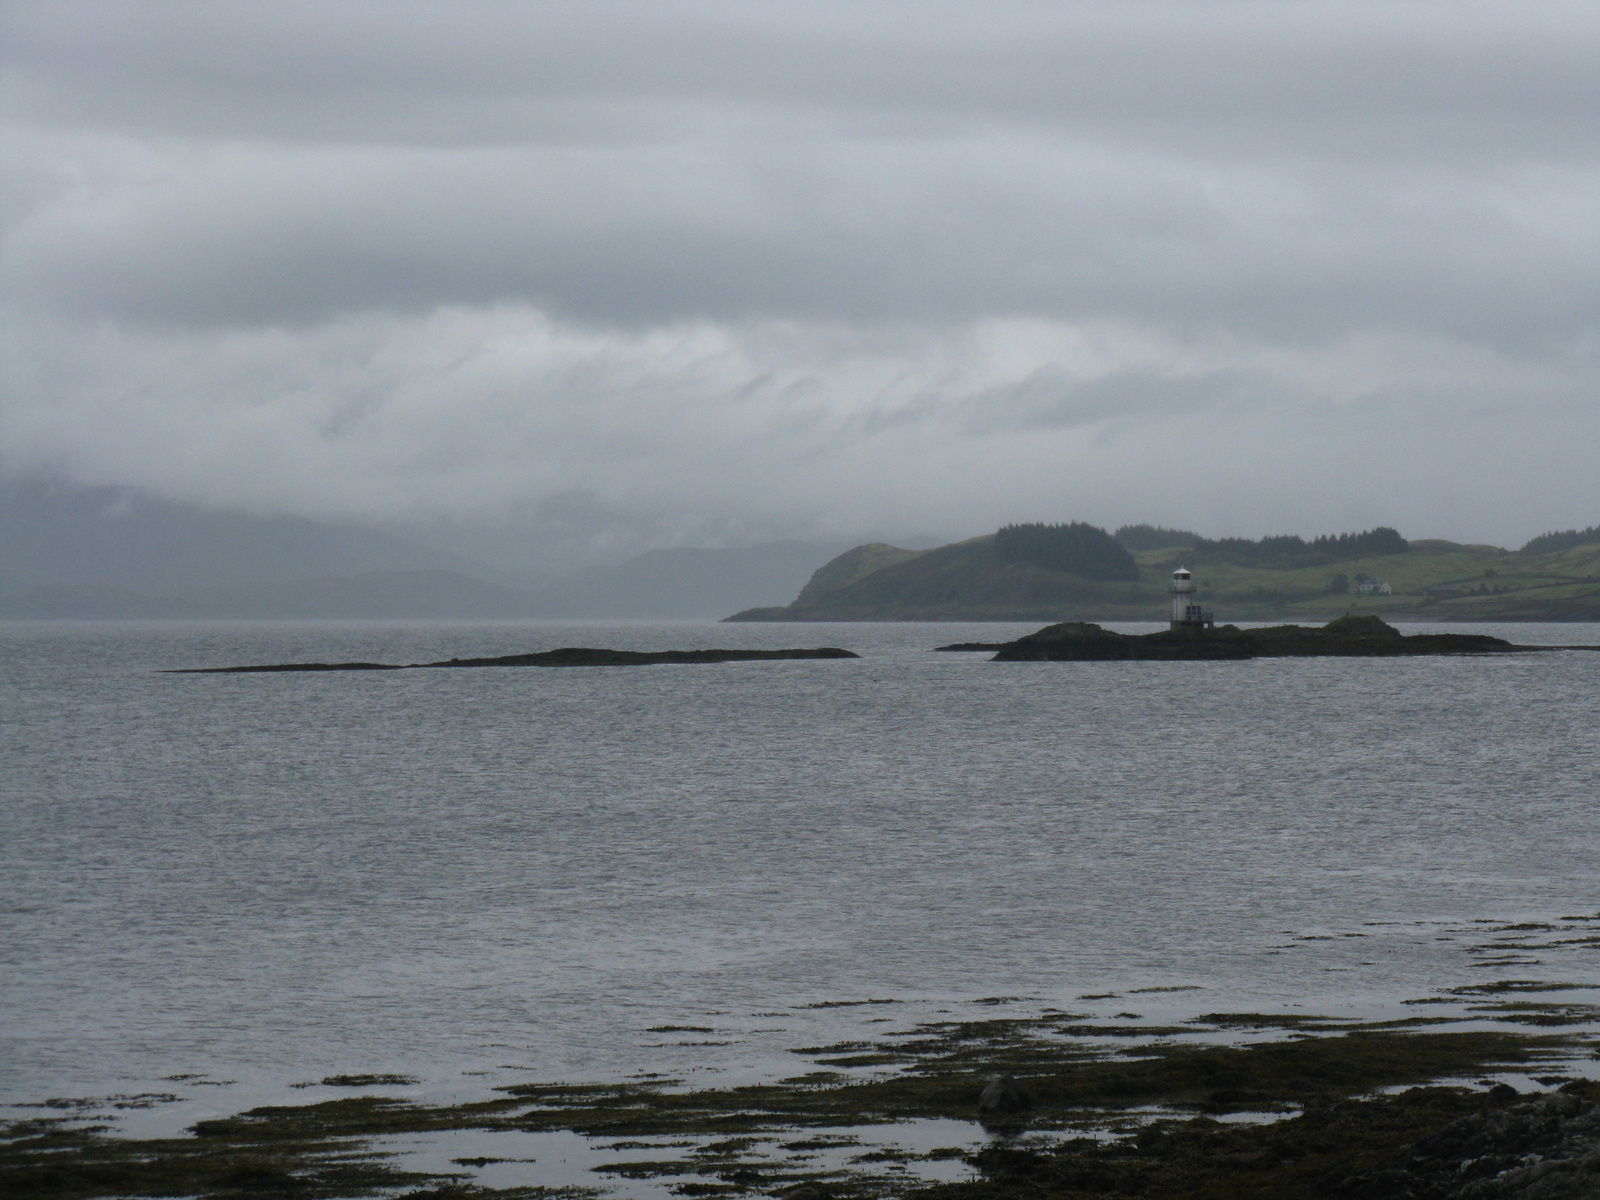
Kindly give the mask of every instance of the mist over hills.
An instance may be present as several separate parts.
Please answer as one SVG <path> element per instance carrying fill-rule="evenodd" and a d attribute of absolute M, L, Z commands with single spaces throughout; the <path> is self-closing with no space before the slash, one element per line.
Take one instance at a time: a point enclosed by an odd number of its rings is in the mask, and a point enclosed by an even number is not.
<path fill-rule="evenodd" d="M 125 488 L 64 486 L 33 482 L 0 483 L 0 588 L 45 585 L 94 585 L 154 595 L 374 571 L 449 571 L 473 573 L 477 565 L 464 557 L 416 545 L 380 531 L 289 516 L 254 516 L 173 502 Z"/>
<path fill-rule="evenodd" d="M 647 616 L 690 619 L 724 616 L 730 608 L 745 607 L 796 593 L 817 570 L 844 548 L 839 545 L 819 545 L 793 540 L 763 544 L 743 549 L 655 549 L 619 565 L 589 567 L 536 593 L 541 616 L 610 618 Z"/>
<path fill-rule="evenodd" d="M 378 530 L 293 517 L 259 517 L 170 502 L 121 488 L 77 488 L 29 482 L 0 485 L 0 618 L 206 618 L 299 619 L 388 618 L 714 618 L 753 604 L 780 602 L 795 593 L 818 567 L 845 547 L 785 540 L 742 549 L 653 550 L 621 564 L 588 567 L 559 579 L 532 562 L 514 572 Z"/>
<path fill-rule="evenodd" d="M 497 555 L 496 565 L 363 526 L 213 511 L 121 489 L 10 482 L 0 486 L 0 617 L 24 619 L 95 618 L 402 619 L 656 618 L 765 620 L 1152 619 L 1164 612 L 1166 576 L 1180 559 L 1196 571 L 1203 599 L 1224 608 L 1224 619 L 1327 616 L 1350 608 L 1443 619 L 1600 619 L 1600 526 L 1542 534 L 1517 551 L 1436 541 L 1411 542 L 1389 528 L 1314 537 L 1208 538 L 1188 530 L 1128 524 L 1111 533 L 1089 524 L 1021 524 L 956 543 L 908 548 L 880 542 L 854 546 L 788 540 L 735 549 L 655 549 L 618 564 L 589 566 L 559 578 L 514 555 Z M 1363 583 L 1390 589 L 1382 596 L 1360 592 Z"/>
<path fill-rule="evenodd" d="M 150 595 L 114 586 L 78 583 L 38 585 L 0 596 L 0 616 L 27 619 L 323 619 L 500 619 L 545 615 L 538 612 L 533 593 L 449 571 L 419 570 L 415 571 L 378 571 L 190 590 L 175 594 Z"/>

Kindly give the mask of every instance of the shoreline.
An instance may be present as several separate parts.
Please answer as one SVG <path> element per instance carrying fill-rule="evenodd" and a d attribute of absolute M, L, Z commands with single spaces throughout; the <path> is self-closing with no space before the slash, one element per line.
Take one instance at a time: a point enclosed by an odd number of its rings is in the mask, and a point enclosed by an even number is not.
<path fill-rule="evenodd" d="M 413 1081 L 397 1076 L 328 1076 L 320 1084 L 350 1095 L 263 1107 L 195 1123 L 187 1137 L 120 1138 L 65 1101 L 42 1104 L 33 1118 L 8 1124 L 0 1148 L 0 1182 L 10 1194 L 53 1200 L 119 1195 L 335 1197 L 409 1189 L 407 1196 L 552 1197 L 600 1194 L 554 1185 L 521 1151 L 549 1145 L 590 1148 L 591 1188 L 621 1187 L 626 1195 L 846 1197 L 913 1196 L 926 1200 L 981 1200 L 993 1196 L 1070 1196 L 1059 1181 L 1089 1172 L 1109 1184 L 1166 1189 L 1117 1193 L 1175 1200 L 1192 1195 L 1334 1196 L 1319 1183 L 1416 1163 L 1415 1147 L 1474 1117 L 1524 1123 L 1529 1148 L 1553 1120 L 1600 1131 L 1600 1022 L 1600 1005 L 1554 1002 L 1547 994 L 1568 985 L 1502 980 L 1455 990 L 1465 1009 L 1449 1016 L 1421 1006 L 1411 1017 L 1371 1022 L 1297 1014 L 1211 1013 L 1169 1023 L 1131 1023 L 1057 1010 L 1033 1016 L 923 1023 L 875 1038 L 799 1048 L 812 1070 L 763 1084 L 690 1087 L 680 1078 L 502 1085 L 480 1098 L 449 1104 L 402 1100 L 383 1093 Z M 997 1073 L 1017 1078 L 1031 1102 L 1012 1114 L 980 1114 L 978 1096 Z M 416 1169 L 417 1146 L 477 1147 L 429 1170 Z M 895 1140 L 901 1128 L 940 1144 L 908 1149 Z M 1182 1190 L 1196 1177 L 1229 1191 Z"/>

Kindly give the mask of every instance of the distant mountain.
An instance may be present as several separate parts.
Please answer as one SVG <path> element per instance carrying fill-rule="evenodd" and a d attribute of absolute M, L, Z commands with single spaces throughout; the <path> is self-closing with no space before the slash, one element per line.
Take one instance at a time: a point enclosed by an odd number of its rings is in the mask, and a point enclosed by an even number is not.
<path fill-rule="evenodd" d="M 379 571 L 193 590 L 155 596 L 115 585 L 88 583 L 49 583 L 0 591 L 0 618 L 215 618 L 290 619 L 390 618 L 394 619 L 649 618 L 708 619 L 748 601 L 770 599 L 793 591 L 831 551 L 800 542 L 733 550 L 659 550 L 614 567 L 595 567 L 538 592 L 515 588 L 450 571 Z"/>
<path fill-rule="evenodd" d="M 197 590 L 166 596 L 150 596 L 113 586 L 89 584 L 39 585 L 0 596 L 0 618 L 167 618 L 306 619 L 385 618 L 391 619 L 468 618 L 518 618 L 539 615 L 531 593 L 446 571 L 377 571 L 358 574 Z"/>
<path fill-rule="evenodd" d="M 539 615 L 554 617 L 714 619 L 734 608 L 776 603 L 795 593 L 813 573 L 838 552 L 839 546 L 821 546 L 799 541 L 779 541 L 742 549 L 671 549 L 651 551 L 618 565 L 589 567 L 534 593 Z"/>
<path fill-rule="evenodd" d="M 520 573 L 535 585 L 515 587 L 478 562 L 358 526 L 220 512 L 145 496 L 131 490 L 14 483 L 0 485 L 0 617 L 17 618 L 643 618 L 713 618 L 736 608 L 782 601 L 841 548 L 786 540 L 743 549 L 680 549 L 652 551 L 619 565 L 591 567 L 551 583 L 531 569 Z"/>
<path fill-rule="evenodd" d="M 1105 546 L 1112 537 L 1091 526 L 1021 526 L 931 550 L 909 550 L 880 543 L 856 547 L 820 567 L 789 606 L 750 608 L 725 619 L 739 621 L 890 620 L 1166 620 L 1171 572 L 1181 565 L 1193 570 L 1200 602 L 1213 609 L 1218 620 L 1326 620 L 1356 611 L 1403 619 L 1600 621 L 1600 539 L 1588 530 L 1542 537 L 1515 554 L 1497 547 L 1434 541 L 1407 541 L 1391 528 L 1306 539 L 1291 535 L 1259 539 L 1206 539 L 1186 531 L 1147 526 L 1123 527 L 1115 535 L 1126 562 Z"/>
<path fill-rule="evenodd" d="M 158 619 L 192 615 L 186 607 L 170 598 L 153 597 L 114 585 L 76 583 L 35 585 L 0 593 L 0 619 Z"/>
<path fill-rule="evenodd" d="M 465 575 L 478 574 L 478 564 L 456 555 L 415 545 L 380 531 L 286 516 L 262 517 L 212 510 L 151 497 L 126 488 L 86 488 L 28 482 L 0 483 L 0 586 L 11 592 L 39 586 L 119 588 L 149 596 L 378 571 L 450 571 Z"/>

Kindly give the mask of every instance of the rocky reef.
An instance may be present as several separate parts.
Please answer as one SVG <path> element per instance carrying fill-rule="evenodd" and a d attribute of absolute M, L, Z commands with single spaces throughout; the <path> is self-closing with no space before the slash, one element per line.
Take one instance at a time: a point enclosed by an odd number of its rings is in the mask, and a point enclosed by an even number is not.
<path fill-rule="evenodd" d="M 1084 1013 L 918 1025 L 875 1041 L 795 1048 L 819 1069 L 782 1081 L 698 1087 L 654 1076 L 608 1083 L 518 1083 L 481 1097 L 434 1104 L 367 1093 L 204 1118 L 179 1137 L 125 1138 L 85 1116 L 85 1099 L 48 1100 L 31 1116 L 0 1122 L 0 1194 L 33 1200 L 182 1196 L 219 1200 L 331 1200 L 362 1195 L 402 1195 L 407 1200 L 599 1200 L 595 1188 L 551 1186 L 545 1167 L 534 1166 L 509 1188 L 480 1185 L 471 1172 L 502 1157 L 458 1157 L 428 1172 L 394 1154 L 407 1140 L 462 1130 L 477 1137 L 571 1131 L 607 1151 L 596 1172 L 692 1197 L 782 1196 L 789 1200 L 1084 1200 L 1091 1196 L 1149 1200 L 1577 1200 L 1593 1197 L 1600 1157 L 1600 1084 L 1559 1071 L 1594 1052 L 1586 1033 L 1439 1029 L 1433 1021 L 1367 1024 L 1307 1015 L 1209 1014 L 1175 1026 L 1085 1023 Z M 929 1118 L 941 1121 L 951 1144 L 919 1150 L 869 1149 L 872 1131 Z M 965 1161 L 972 1173 L 948 1182 L 921 1181 L 911 1168 L 941 1161 Z M 1542 1091 L 1532 1096 L 1478 1077 L 1507 1071 L 1535 1076 Z M 1519 1015 L 1587 1027 L 1593 1015 L 1550 1008 Z M 393 1077 L 336 1075 L 322 1082 L 340 1087 Z M 962 1134 L 957 1122 L 995 1131 L 988 1139 Z"/>
<path fill-rule="evenodd" d="M 1521 646 L 1489 635 L 1452 633 L 1404 635 L 1376 616 L 1345 616 L 1321 626 L 1282 625 L 1248 630 L 1229 625 L 1212 628 L 1179 628 L 1142 635 L 1119 634 L 1092 623 L 1069 622 L 1052 625 L 998 647 L 993 661 L 1233 660 L 1267 657 L 1384 657 L 1529 652 L 1562 649 L 1600 649 L 1596 647 Z"/>
<path fill-rule="evenodd" d="M 927 1188 L 911 1194 L 918 1200 L 1066 1200 L 1102 1195 L 1169 1200 L 1587 1200 L 1600 1196 L 1600 1111 L 1593 1082 L 1566 1083 L 1561 1090 L 1528 1097 L 1503 1084 L 1482 1093 L 1443 1087 L 1415 1088 L 1397 1095 L 1312 1101 L 1296 1117 L 1271 1124 L 1229 1125 L 1202 1117 L 1187 1121 L 1157 1120 L 1132 1136 L 1116 1141 L 1078 1138 L 1052 1148 L 999 1140 L 971 1157 L 980 1179 Z"/>
<path fill-rule="evenodd" d="M 1491 1090 L 1488 1105 L 1466 1114 L 1375 1169 L 1355 1173 L 1340 1180 L 1339 1194 L 1346 1197 L 1362 1196 L 1374 1200 L 1405 1200 L 1426 1196 L 1459 1197 L 1463 1200 L 1579 1200 L 1600 1196 L 1600 1105 L 1594 1104 L 1595 1085 L 1577 1083 L 1555 1092 L 1524 1099 L 1505 1084 Z"/>
<path fill-rule="evenodd" d="M 493 657 L 472 658 L 410 664 L 387 664 L 367 662 L 323 663 L 318 662 L 178 669 L 164 673 L 189 674 L 301 672 L 531 666 L 550 667 L 720 663 L 746 661 L 811 659 L 852 659 L 861 657 L 853 652 L 835 647 L 772 650 L 716 649 L 657 651 L 632 651 L 601 648 L 566 647 L 548 651 Z"/>

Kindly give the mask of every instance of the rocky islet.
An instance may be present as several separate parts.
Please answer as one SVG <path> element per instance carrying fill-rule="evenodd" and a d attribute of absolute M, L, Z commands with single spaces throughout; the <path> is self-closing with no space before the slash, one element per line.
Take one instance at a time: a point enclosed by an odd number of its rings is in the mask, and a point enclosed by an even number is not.
<path fill-rule="evenodd" d="M 1216 627 L 1178 627 L 1147 634 L 1121 634 L 1088 622 L 1066 622 L 1049 626 L 1011 642 L 993 646 L 977 643 L 951 645 L 940 650 L 995 650 L 993 661 L 1001 661 L 1240 660 L 1262 657 L 1405 657 L 1549 652 L 1559 650 L 1600 650 L 1600 646 L 1522 646 L 1491 635 L 1455 633 L 1402 634 L 1377 616 L 1345 616 L 1319 627 L 1294 624 L 1245 629 L 1230 624 Z"/>

